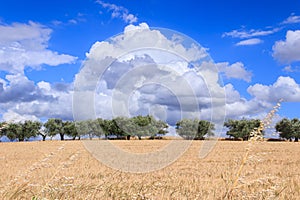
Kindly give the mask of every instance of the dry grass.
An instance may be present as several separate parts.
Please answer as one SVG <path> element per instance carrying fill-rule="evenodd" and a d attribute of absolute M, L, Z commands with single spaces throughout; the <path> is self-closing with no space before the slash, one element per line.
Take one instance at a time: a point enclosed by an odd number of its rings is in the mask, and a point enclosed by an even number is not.
<path fill-rule="evenodd" d="M 0 143 L 0 166 L 1 170 L 0 179 L 0 199 L 226 199 L 264 199 L 300 199 L 300 175 L 299 171 L 300 161 L 300 143 L 277 142 L 279 143 L 257 142 L 251 151 L 240 175 L 237 185 L 232 189 L 230 196 L 226 196 L 234 181 L 242 159 L 246 150 L 247 142 L 241 142 L 219 141 L 211 153 L 204 159 L 197 158 L 203 141 L 194 141 L 188 151 L 174 163 L 164 169 L 150 173 L 134 174 L 114 170 L 100 163 L 88 153 L 80 141 L 47 141 L 45 142 L 15 143 Z M 135 152 L 145 152 L 154 151 L 167 144 L 169 140 L 154 141 L 112 141 L 112 143 L 127 151 Z"/>

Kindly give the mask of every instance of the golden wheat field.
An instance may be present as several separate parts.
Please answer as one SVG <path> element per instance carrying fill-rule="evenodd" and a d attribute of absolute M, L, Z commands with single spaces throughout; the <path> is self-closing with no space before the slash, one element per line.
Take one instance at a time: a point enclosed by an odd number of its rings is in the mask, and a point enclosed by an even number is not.
<path fill-rule="evenodd" d="M 145 173 L 128 173 L 109 168 L 95 159 L 85 148 L 81 141 L 45 141 L 47 142 L 0 143 L 0 165 L 1 169 L 0 180 L 0 199 L 300 199 L 300 144 L 289 142 L 255 142 L 249 150 L 249 142 L 225 141 L 218 141 L 213 150 L 206 158 L 200 159 L 198 155 L 203 141 L 194 141 L 188 150 L 175 162 L 161 170 Z M 154 151 L 168 144 L 168 140 L 135 140 L 131 141 L 112 141 L 113 144 L 127 151 L 140 152 Z M 245 162 L 241 165 L 243 158 Z"/>

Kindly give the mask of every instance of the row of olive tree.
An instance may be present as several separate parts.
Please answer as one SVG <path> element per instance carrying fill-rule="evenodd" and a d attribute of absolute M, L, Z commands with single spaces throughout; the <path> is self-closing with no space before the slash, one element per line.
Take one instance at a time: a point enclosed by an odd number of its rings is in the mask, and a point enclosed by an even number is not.
<path fill-rule="evenodd" d="M 0 127 L 1 127 L 0 132 L 0 137 L 5 135 L 8 138 L 12 141 L 16 139 L 20 140 L 18 141 L 23 141 L 31 137 L 34 137 L 38 135 L 40 130 L 42 126 L 42 123 L 28 120 L 23 123 L 20 122 L 16 123 L 10 123 L 8 124 L 4 122 L 1 122 Z"/>
<path fill-rule="evenodd" d="M 163 135 L 167 133 L 168 124 L 160 120 L 157 120 L 153 117 L 148 115 L 146 116 L 136 116 L 131 118 L 123 117 L 117 117 L 111 120 L 98 118 L 94 120 L 88 120 L 76 122 L 70 121 L 65 121 L 53 118 L 44 123 L 28 120 L 22 123 L 6 123 L 4 122 L 0 123 L 0 137 L 5 135 L 11 140 L 25 141 L 31 137 L 41 136 L 44 141 L 48 137 L 53 137 L 58 134 L 63 141 L 66 135 L 73 139 L 80 138 L 86 135 L 91 138 L 95 137 L 103 137 L 108 138 L 113 135 L 117 138 L 128 139 L 132 136 L 137 136 L 140 140 L 142 136 L 148 136 L 153 139 L 158 134 Z M 176 123 L 176 133 L 185 139 L 203 139 L 207 136 L 213 136 L 214 124 L 208 121 L 195 119 L 182 119 Z M 224 123 L 224 126 L 228 128 L 227 135 L 234 138 L 240 138 L 244 140 L 249 140 L 251 131 L 260 126 L 261 121 L 257 119 L 248 119 L 234 120 L 230 119 Z M 291 120 L 285 118 L 277 123 L 275 127 L 281 138 L 298 141 L 300 137 L 300 120 L 296 118 Z"/>
<path fill-rule="evenodd" d="M 228 130 L 226 134 L 236 139 L 240 138 L 244 140 L 248 140 L 250 138 L 250 134 L 252 130 L 257 129 L 260 125 L 261 121 L 257 119 L 248 119 L 234 120 L 230 119 L 224 123 L 224 126 L 228 128 Z M 298 141 L 300 137 L 300 120 L 296 118 L 290 120 L 286 118 L 283 119 L 276 123 L 275 128 L 278 133 L 280 138 L 287 139 L 291 141 L 294 139 L 295 142 L 299 142 Z M 264 132 L 261 133 L 264 134 Z"/>
<path fill-rule="evenodd" d="M 142 136 L 148 136 L 154 138 L 158 134 L 163 135 L 167 133 L 168 124 L 160 120 L 156 120 L 153 116 L 148 115 L 146 116 L 136 116 L 131 118 L 123 117 L 117 117 L 111 120 L 98 118 L 99 119 L 93 120 L 81 121 L 76 123 L 76 127 L 77 133 L 75 134 L 81 135 L 88 134 L 91 139 L 94 136 L 104 136 L 107 138 L 112 135 L 118 138 L 128 139 L 129 140 L 131 136 L 137 136 L 140 140 Z"/>
<path fill-rule="evenodd" d="M 39 134 L 42 138 L 44 142 L 47 136 L 51 137 L 51 138 L 58 134 L 60 135 L 61 140 L 64 140 L 64 136 L 66 135 L 70 135 L 71 136 L 75 131 L 76 133 L 75 127 L 75 123 L 70 121 L 63 121 L 60 119 L 50 119 L 45 123 L 43 124 L 42 122 L 36 121 L 27 120 L 23 122 L 14 122 L 10 123 L 2 122 L 0 125 L 1 129 L 0 130 L 0 137 L 5 136 L 10 140 L 12 141 L 16 140 L 21 141 L 27 140 L 32 137 L 37 137 Z"/>
<path fill-rule="evenodd" d="M 40 135 L 44 141 L 47 136 L 51 138 L 58 134 L 63 141 L 66 135 L 74 139 L 78 138 L 79 139 L 83 136 L 88 135 L 90 138 L 103 136 L 107 138 L 112 135 L 116 136 L 117 138 L 130 139 L 131 136 L 137 136 L 140 140 L 142 136 L 149 136 L 154 138 L 157 133 L 163 135 L 167 133 L 168 125 L 164 122 L 160 120 L 157 120 L 153 117 L 148 115 L 146 116 L 136 116 L 131 118 L 123 117 L 118 117 L 111 120 L 98 118 L 94 120 L 88 120 L 76 122 L 70 121 L 64 121 L 60 119 L 50 118 L 47 122 L 43 123 L 36 121 L 32 121 L 28 120 L 22 123 L 21 122 L 13 123 L 8 123 L 2 122 L 0 125 L 0 136 L 7 136 L 11 140 L 25 141 L 31 137 L 35 137 Z"/>

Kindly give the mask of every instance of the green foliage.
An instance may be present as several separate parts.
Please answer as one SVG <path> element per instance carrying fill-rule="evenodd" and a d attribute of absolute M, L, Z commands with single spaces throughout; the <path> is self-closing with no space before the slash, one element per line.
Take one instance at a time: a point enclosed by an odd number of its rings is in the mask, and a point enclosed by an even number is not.
<path fill-rule="evenodd" d="M 153 121 L 151 117 L 149 115 L 147 116 L 137 116 L 132 118 L 133 124 L 132 132 L 133 131 L 134 131 L 134 135 L 136 135 L 140 140 L 142 136 L 151 136 L 157 133 L 158 131 L 152 122 Z"/>
<path fill-rule="evenodd" d="M 200 140 L 201 137 L 202 139 L 204 135 L 211 136 L 213 136 L 214 135 L 213 130 L 215 130 L 215 128 L 214 124 L 209 122 L 209 121 L 204 120 L 200 120 L 199 123 L 197 136 Z"/>
<path fill-rule="evenodd" d="M 110 124 L 110 128 L 111 134 L 116 135 L 119 137 L 130 135 L 132 134 L 132 131 L 134 127 L 133 122 L 130 118 L 124 117 L 118 117 L 114 119 L 113 119 L 111 123 Z"/>
<path fill-rule="evenodd" d="M 298 141 L 300 137 L 300 120 L 296 118 L 295 118 L 291 120 L 292 126 L 292 134 L 295 140 L 295 142 L 299 142 Z"/>
<path fill-rule="evenodd" d="M 159 121 L 155 121 L 155 125 L 158 130 L 158 134 L 163 135 L 164 135 L 169 132 L 167 131 L 168 127 L 168 124 L 165 122 L 161 120 L 157 120 Z"/>
<path fill-rule="evenodd" d="M 79 125 L 81 126 L 80 129 L 80 135 L 85 135 L 87 134 L 91 140 L 94 136 L 102 137 L 100 136 L 105 135 L 105 131 L 104 131 L 103 127 L 108 126 L 109 126 L 108 129 L 112 128 L 111 127 L 111 124 L 107 124 L 103 119 L 99 118 L 98 119 L 92 120 L 88 120 L 80 122 Z"/>
<path fill-rule="evenodd" d="M 54 118 L 50 118 L 52 119 L 48 119 L 48 120 L 44 125 L 44 126 L 47 130 L 48 135 L 53 137 L 54 136 L 58 134 L 60 135 L 61 140 L 64 140 L 64 137 L 65 133 L 63 127 L 63 121 L 60 119 Z"/>
<path fill-rule="evenodd" d="M 114 124 L 112 120 L 106 120 L 108 119 L 104 120 L 101 122 L 100 123 L 100 128 L 101 126 L 103 133 L 104 131 L 104 134 L 106 137 L 114 132 Z"/>
<path fill-rule="evenodd" d="M 22 137 L 20 140 L 19 135 L 21 134 L 22 130 L 22 128 L 21 123 L 10 123 L 6 129 L 6 133 L 5 135 L 12 141 L 18 138 L 19 138 L 19 141 L 22 141 Z"/>
<path fill-rule="evenodd" d="M 228 121 L 224 123 L 225 124 L 223 125 L 229 129 L 226 134 L 230 136 L 236 138 L 234 139 L 241 138 L 244 140 L 248 140 L 250 138 L 250 134 L 254 129 L 259 127 L 260 125 L 260 120 L 256 119 L 247 119 L 235 120 L 229 119 Z"/>
<path fill-rule="evenodd" d="M 103 135 L 105 135 L 105 131 L 103 129 L 103 119 L 99 118 L 95 120 L 90 120 L 88 124 L 89 124 L 92 134 L 92 135 L 96 136 L 100 138 Z"/>
<path fill-rule="evenodd" d="M 292 131 L 292 124 L 290 120 L 286 118 L 285 118 L 280 121 L 276 123 L 275 128 L 277 132 L 279 132 L 280 137 L 282 138 L 289 139 L 289 140 L 293 138 Z"/>
<path fill-rule="evenodd" d="M 1 130 L 1 135 L 3 135 L 7 136 L 9 140 L 14 141 L 12 140 L 18 139 L 19 141 L 23 141 L 30 138 L 30 137 L 34 137 L 37 136 L 42 125 L 42 123 L 35 121 L 26 120 L 24 123 L 18 122 L 10 123 L 5 125 Z"/>
<path fill-rule="evenodd" d="M 73 138 L 74 140 L 78 135 L 76 128 L 75 123 L 76 122 L 69 121 L 65 121 L 67 122 L 63 122 L 63 132 L 67 135 Z"/>
<path fill-rule="evenodd" d="M 168 125 L 164 122 L 160 120 L 156 120 L 153 116 L 148 115 L 146 116 L 138 116 L 134 117 L 131 119 L 133 123 L 131 123 L 133 126 L 132 131 L 134 131 L 134 135 L 141 139 L 142 136 L 149 136 L 153 139 L 156 134 L 166 134 L 167 132 Z"/>
<path fill-rule="evenodd" d="M 37 121 L 33 121 L 27 120 L 22 124 L 21 123 L 22 130 L 18 137 L 20 141 L 24 141 L 25 138 L 36 137 L 39 133 L 40 128 L 42 127 L 42 123 Z"/>
<path fill-rule="evenodd" d="M 297 143 L 300 137 L 300 120 L 296 118 L 290 120 L 286 118 L 285 118 L 275 124 L 275 128 L 277 132 L 279 132 L 281 138 L 284 138 L 290 140 L 294 139 Z"/>
<path fill-rule="evenodd" d="M 214 129 L 214 124 L 204 120 L 194 119 L 182 119 L 176 123 L 176 130 L 177 134 L 186 139 L 204 139 L 205 134 L 206 135 L 210 136 L 213 135 L 212 129 L 213 131 Z"/>
<path fill-rule="evenodd" d="M 76 131 L 77 137 L 80 137 L 87 134 L 89 131 L 88 125 L 87 121 L 77 121 L 76 124 Z"/>
<path fill-rule="evenodd" d="M 148 136 L 153 137 L 157 134 L 166 134 L 168 126 L 165 122 L 158 120 L 151 116 L 147 115 L 148 116 L 136 116 L 131 118 L 125 117 L 117 117 L 111 120 L 107 120 L 97 119 L 98 121 L 98 125 L 100 125 L 100 130 L 98 126 L 98 134 L 103 134 L 106 136 L 112 135 L 116 135 L 119 138 L 125 138 L 130 139 L 130 136 L 137 136 L 140 140 L 142 136 Z"/>

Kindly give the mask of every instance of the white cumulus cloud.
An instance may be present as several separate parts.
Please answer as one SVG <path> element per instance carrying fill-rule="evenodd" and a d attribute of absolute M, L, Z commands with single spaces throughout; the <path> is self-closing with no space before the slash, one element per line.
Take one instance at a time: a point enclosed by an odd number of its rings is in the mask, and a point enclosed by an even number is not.
<path fill-rule="evenodd" d="M 283 101 L 292 102 L 300 102 L 300 86 L 293 78 L 280 76 L 274 84 L 270 85 L 255 84 L 255 85 L 249 87 L 247 91 L 249 91 L 247 92 L 256 98 L 256 99 L 265 101 L 270 102 L 275 102 L 279 100 L 279 99 L 283 99 Z"/>
<path fill-rule="evenodd" d="M 228 62 L 224 62 L 222 63 L 218 63 L 216 64 L 218 68 L 221 73 L 224 73 L 225 77 L 229 79 L 232 78 L 239 79 L 243 80 L 247 82 L 250 82 L 252 77 L 252 73 L 251 72 L 246 70 L 243 63 L 239 62 L 237 62 L 233 64 L 230 65 Z"/>
<path fill-rule="evenodd" d="M 300 61 L 300 30 L 296 30 L 294 31 L 288 30 L 290 31 L 287 31 L 285 40 L 276 41 L 272 48 L 273 50 L 273 57 L 278 60 L 282 62 L 288 63 L 296 61 Z"/>
<path fill-rule="evenodd" d="M 0 70 L 5 72 L 5 77 L 0 80 L 0 113 L 2 116 L 2 120 L 9 120 L 21 121 L 25 119 L 29 119 L 36 120 L 42 118 L 59 117 L 63 119 L 72 119 L 72 85 L 65 83 L 51 83 L 43 81 L 36 83 L 25 76 L 24 69 L 29 68 L 35 69 L 39 68 L 43 65 L 58 66 L 56 65 L 71 63 L 75 62 L 77 58 L 73 56 L 56 52 L 49 49 L 48 44 L 51 36 L 52 30 L 40 24 L 32 22 L 26 24 L 20 23 L 14 23 L 9 25 L 5 24 L 0 24 Z"/>
<path fill-rule="evenodd" d="M 18 121 L 26 119 L 32 119 L 49 118 L 56 117 L 69 120 L 72 119 L 72 86 L 69 84 L 60 83 L 56 83 L 50 84 L 49 82 L 41 81 L 36 84 L 32 81 L 27 78 L 24 74 L 15 74 L 13 75 L 7 75 L 5 80 L 0 83 L 0 103 L 1 113 L 3 116 L 3 120 L 10 120 Z"/>
<path fill-rule="evenodd" d="M 61 64 L 72 63 L 78 58 L 65 54 L 60 54 L 57 52 L 48 49 L 48 43 L 52 30 L 42 25 L 32 22 L 27 23 L 29 24 L 14 23 L 10 25 L 0 25 L 0 70 L 6 71 L 12 73 L 22 73 L 25 67 L 38 68 L 44 64 L 52 66 L 56 66 Z"/>
<path fill-rule="evenodd" d="M 9 122 L 23 122 L 27 120 L 38 121 L 39 121 L 41 120 L 34 115 L 27 115 L 29 114 L 20 115 L 20 114 L 15 112 L 11 110 L 8 110 L 8 111 L 4 113 L 2 118 L 3 118 L 4 121 Z"/>

